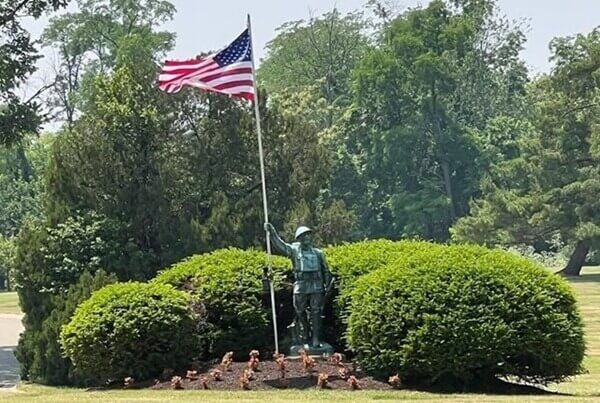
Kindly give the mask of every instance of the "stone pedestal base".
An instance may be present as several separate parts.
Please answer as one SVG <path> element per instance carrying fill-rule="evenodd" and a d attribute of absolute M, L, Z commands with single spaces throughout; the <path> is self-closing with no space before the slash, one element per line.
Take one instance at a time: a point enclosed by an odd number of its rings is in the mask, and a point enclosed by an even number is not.
<path fill-rule="evenodd" d="M 299 357 L 299 350 L 303 350 L 310 356 L 323 356 L 328 357 L 332 355 L 334 351 L 333 347 L 329 344 L 323 341 L 318 347 L 312 346 L 308 344 L 300 345 L 294 345 L 290 347 L 289 356 L 290 358 Z"/>

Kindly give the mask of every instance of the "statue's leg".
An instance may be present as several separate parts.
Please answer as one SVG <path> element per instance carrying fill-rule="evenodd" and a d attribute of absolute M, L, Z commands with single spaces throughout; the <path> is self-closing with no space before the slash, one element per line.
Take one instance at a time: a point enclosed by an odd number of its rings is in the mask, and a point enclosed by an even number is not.
<path fill-rule="evenodd" d="M 296 292 L 293 296 L 293 304 L 295 311 L 297 320 L 297 324 L 301 326 L 298 333 L 303 344 L 307 342 L 308 336 L 308 332 L 309 326 L 306 314 L 308 303 L 308 294 L 296 294 Z"/>
<path fill-rule="evenodd" d="M 323 298 L 323 294 L 319 293 L 310 294 L 310 305 L 312 328 L 312 347 L 319 347 L 321 343 L 322 321 Z"/>

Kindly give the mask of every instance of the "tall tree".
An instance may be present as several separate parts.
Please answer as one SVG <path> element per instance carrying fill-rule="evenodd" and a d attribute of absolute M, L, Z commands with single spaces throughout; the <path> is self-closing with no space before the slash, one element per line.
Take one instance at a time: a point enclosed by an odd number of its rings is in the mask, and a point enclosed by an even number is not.
<path fill-rule="evenodd" d="M 14 257 L 15 247 L 13 239 L 6 238 L 0 234 L 0 290 L 10 290 L 12 286 L 12 276 L 14 272 Z"/>
<path fill-rule="evenodd" d="M 160 210 L 163 199 L 157 161 L 157 137 L 166 131 L 165 118 L 160 109 L 159 93 L 152 87 L 156 72 L 153 47 L 146 42 L 143 36 L 132 34 L 120 40 L 114 71 L 96 76 L 88 96 L 88 111 L 71 127 L 58 134 L 53 144 L 47 175 L 47 207 L 45 217 L 22 227 L 17 240 L 17 248 L 14 260 L 15 278 L 19 286 L 19 296 L 25 315 L 25 331 L 21 337 L 17 353 L 23 377 L 45 383 L 63 383 L 73 381 L 67 373 L 69 365 L 59 359 L 59 348 L 54 337 L 65 317 L 56 322 L 61 298 L 66 298 L 67 291 L 86 270 L 92 273 L 102 268 L 124 280 L 150 278 L 161 264 Z"/>
<path fill-rule="evenodd" d="M 314 100 L 323 100 L 320 104 L 314 104 L 309 113 L 323 116 L 321 123 L 325 127 L 331 126 L 349 101 L 349 78 L 355 66 L 360 60 L 369 44 L 365 32 L 367 25 L 362 13 L 357 12 L 344 15 L 336 9 L 319 17 L 312 17 L 308 20 L 291 21 L 278 28 L 278 35 L 267 44 L 267 55 L 260 65 L 259 76 L 262 84 L 275 100 L 279 97 L 285 99 L 300 91 L 309 92 L 308 96 Z"/>
<path fill-rule="evenodd" d="M 84 115 L 71 130 L 61 135 L 56 142 L 49 172 L 50 222 L 59 222 L 78 211 L 94 210 L 128 223 L 140 249 L 160 255 L 160 211 L 162 200 L 162 186 L 158 169 L 158 139 L 166 130 L 164 115 L 156 101 L 157 93 L 151 87 L 151 75 L 140 78 L 128 66 L 118 67 L 112 76 L 97 79 L 92 100 L 95 110 Z"/>
<path fill-rule="evenodd" d="M 354 183 L 361 185 L 346 201 L 351 205 L 360 205 L 361 220 L 370 235 L 396 237 L 406 234 L 446 240 L 450 226 L 458 217 L 468 213 L 468 200 L 479 191 L 479 174 L 487 167 L 481 159 L 478 141 L 473 135 L 473 129 L 483 129 L 489 120 L 497 115 L 515 113 L 526 82 L 526 72 L 518 56 L 524 37 L 518 28 L 509 25 L 499 17 L 493 1 L 461 1 L 449 2 L 435 0 L 425 8 L 410 9 L 385 25 L 377 47 L 371 50 L 356 69 L 352 86 L 355 101 L 347 122 L 345 150 L 348 154 L 346 170 L 354 168 Z M 346 192 L 337 186 L 333 191 Z"/>
<path fill-rule="evenodd" d="M 144 0 L 140 1 L 120 0 L 77 0 L 78 12 L 68 13 L 51 19 L 42 36 L 43 43 L 56 49 L 60 57 L 56 72 L 55 82 L 52 95 L 49 100 L 56 118 L 64 121 L 71 128 L 79 111 L 86 103 L 86 94 L 94 84 L 94 78 L 97 74 L 109 72 L 114 68 L 120 53 L 123 39 L 131 35 L 143 37 L 144 47 L 149 47 L 159 54 L 172 48 L 175 35 L 170 32 L 156 30 L 159 25 L 171 19 L 176 11 L 173 4 L 165 0 Z"/>
<path fill-rule="evenodd" d="M 532 129 L 519 139 L 517 156 L 494 165 L 484 183 L 484 197 L 473 202 L 472 215 L 459 221 L 453 230 L 455 239 L 505 244 L 547 241 L 558 234 L 575 249 L 562 274 L 578 276 L 590 248 L 597 247 L 600 241 L 600 203 L 597 196 L 600 191 L 600 69 L 600 31 L 596 29 L 587 35 L 555 39 L 551 44 L 555 65 L 550 75 L 540 78 L 531 89 L 531 101 L 535 107 L 530 117 Z"/>
<path fill-rule="evenodd" d="M 11 279 L 14 268 L 15 237 L 19 232 L 23 223 L 29 218 L 40 218 L 44 215 L 45 199 L 45 171 L 49 158 L 53 137 L 49 135 L 43 135 L 39 137 L 30 134 L 24 136 L 16 143 L 8 147 L 0 147 L 0 287 Z"/>
<path fill-rule="evenodd" d="M 8 0 L 0 0 L 0 144 L 6 145 L 17 142 L 23 134 L 37 131 L 40 123 L 40 118 L 37 113 L 38 106 L 35 102 L 35 96 L 23 102 L 14 92 L 27 78 L 36 69 L 35 64 L 40 57 L 29 34 L 20 24 L 20 18 L 24 16 L 32 16 L 37 19 L 42 13 L 51 10 L 55 10 L 66 5 L 69 0 L 24 0 L 20 1 Z"/>
<path fill-rule="evenodd" d="M 50 135 L 43 135 L 38 138 L 30 135 L 22 137 L 18 143 L 6 148 L 0 148 L 0 235 L 12 237 L 17 234 L 24 219 L 28 216 L 41 217 L 44 211 L 45 195 L 45 172 L 50 155 L 50 151 L 54 138 Z"/>
<path fill-rule="evenodd" d="M 346 165 L 343 141 L 345 133 L 337 127 L 351 103 L 350 81 L 354 70 L 368 49 L 370 42 L 368 34 L 371 25 L 361 12 L 343 14 L 335 9 L 330 12 L 307 20 L 293 21 L 280 26 L 278 35 L 267 45 L 268 53 L 259 70 L 259 80 L 269 94 L 269 103 L 286 122 L 294 122 L 295 129 L 305 131 L 306 135 L 292 135 L 284 137 L 289 141 L 289 146 L 283 146 L 289 151 L 296 147 L 293 159 L 278 158 L 275 154 L 271 154 L 277 161 L 281 170 L 287 169 L 296 171 L 291 177 L 301 174 L 305 183 L 312 171 L 315 175 L 310 192 L 292 188 L 290 196 L 294 205 L 282 222 L 284 230 L 293 233 L 292 228 L 301 223 L 313 225 L 322 234 L 327 242 L 339 242 L 356 236 L 356 214 L 349 205 L 340 200 L 340 194 L 333 195 L 328 191 L 333 172 L 343 171 Z M 322 151 L 303 151 L 302 141 L 308 141 Z M 337 173 L 334 177 L 353 182 L 346 169 L 342 175 Z M 303 160 L 304 168 L 297 163 L 292 167 L 288 162 Z M 348 193 L 355 187 L 348 187 Z"/>
<path fill-rule="evenodd" d="M 172 214 L 195 222 L 200 231 L 196 247 L 206 250 L 229 245 L 245 246 L 262 244 L 262 232 L 259 227 L 261 208 L 260 183 L 254 118 L 250 106 L 219 96 L 192 91 L 169 97 L 174 117 L 172 128 L 173 134 L 165 145 L 161 160 L 161 173 Z M 279 225 L 288 223 L 298 200 L 308 201 L 310 205 L 310 224 L 320 222 L 320 208 L 315 201 L 326 184 L 330 170 L 329 154 L 319 141 L 317 129 L 304 121 L 304 117 L 280 109 L 263 95 L 260 106 L 261 110 L 270 211 L 270 219 Z"/>

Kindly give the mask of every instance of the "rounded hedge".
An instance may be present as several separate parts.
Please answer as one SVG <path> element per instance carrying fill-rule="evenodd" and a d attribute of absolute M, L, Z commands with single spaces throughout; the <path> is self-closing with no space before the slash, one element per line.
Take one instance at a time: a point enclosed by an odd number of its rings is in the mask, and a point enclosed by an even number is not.
<path fill-rule="evenodd" d="M 490 380 L 498 376 L 515 376 L 524 381 L 543 383 L 554 382 L 579 373 L 585 349 L 582 321 L 575 305 L 575 298 L 567 282 L 532 262 L 506 252 L 473 246 L 439 246 L 431 248 L 425 248 L 408 255 L 400 256 L 389 266 L 365 275 L 357 281 L 351 292 L 350 313 L 348 320 L 348 342 L 362 368 L 375 375 L 386 376 L 398 373 L 405 379 L 416 381 L 461 383 Z"/>
<path fill-rule="evenodd" d="M 344 340 L 349 312 L 349 305 L 353 288 L 356 282 L 361 276 L 384 267 L 399 259 L 412 256 L 423 251 L 428 251 L 433 254 L 442 255 L 443 245 L 415 240 L 394 241 L 383 239 L 376 240 L 368 240 L 328 247 L 324 250 L 332 272 L 336 279 L 336 295 L 334 300 L 332 314 L 334 319 L 326 329 L 328 335 L 339 348 L 345 348 L 346 344 Z"/>
<path fill-rule="evenodd" d="M 97 291 L 77 308 L 70 322 L 63 327 L 60 336 L 61 347 L 73 363 L 76 370 L 99 381 L 122 379 L 129 376 L 139 380 L 148 379 L 158 375 L 166 368 L 181 368 L 188 364 L 197 351 L 198 343 L 196 334 L 197 318 L 191 310 L 189 296 L 168 285 L 139 283 L 130 282 L 110 285 Z"/>
<path fill-rule="evenodd" d="M 261 281 L 263 269 L 268 256 L 262 251 L 229 248 L 215 251 L 211 253 L 193 256 L 161 272 L 153 281 L 157 283 L 172 285 L 191 294 L 198 307 L 207 314 L 207 326 L 201 330 L 202 359 L 221 357 L 227 350 L 245 356 L 248 350 L 256 348 L 269 349 L 273 346 L 270 305 Z M 331 246 L 324 249 L 331 270 L 336 279 L 333 302 L 328 299 L 325 313 L 329 319 L 325 324 L 325 339 L 340 349 L 346 348 L 344 337 L 351 291 L 355 282 L 360 276 L 383 267 L 400 258 L 413 255 L 415 251 L 427 251 L 442 255 L 443 245 L 413 240 L 393 241 L 381 239 Z M 293 320 L 291 285 L 292 279 L 290 262 L 286 257 L 275 256 L 272 261 L 274 270 L 280 344 L 285 347 L 286 326 Z"/>
<path fill-rule="evenodd" d="M 270 301 L 262 282 L 264 268 L 267 261 L 267 254 L 260 251 L 229 248 L 219 250 L 206 254 L 193 256 L 160 273 L 152 282 L 159 284 L 169 284 L 190 293 L 195 305 L 201 308 L 206 314 L 206 325 L 200 330 L 201 358 L 206 359 L 221 357 L 226 351 L 234 351 L 234 356 L 245 357 L 251 349 L 271 349 L 273 344 Z M 286 258 L 274 256 L 272 262 L 274 276 L 273 280 L 279 306 L 278 326 L 281 333 L 292 317 L 290 306 L 287 310 L 281 305 L 291 305 L 291 283 L 289 277 L 291 273 L 291 262 Z"/>
<path fill-rule="evenodd" d="M 263 251 L 228 248 L 201 255 L 195 255 L 159 273 L 153 282 L 172 285 L 191 294 L 195 303 L 207 314 L 207 325 L 200 333 L 202 359 L 219 358 L 227 351 L 234 351 L 235 355 L 245 357 L 250 349 L 269 349 L 273 347 L 270 304 L 262 283 L 262 273 L 267 261 L 267 255 Z M 382 267 L 402 254 L 430 245 L 423 242 L 409 241 L 370 240 L 328 247 L 325 251 L 332 273 L 336 277 L 335 292 L 337 296 L 332 304 L 326 305 L 326 315 L 334 320 L 326 321 L 326 340 L 343 348 L 342 336 L 345 331 L 344 314 L 352 284 L 362 275 Z M 280 344 L 285 348 L 286 327 L 293 319 L 291 287 L 292 277 L 290 260 L 284 257 L 274 256 L 272 262 L 275 276 L 274 281 L 278 313 L 278 327 L 280 334 Z"/>

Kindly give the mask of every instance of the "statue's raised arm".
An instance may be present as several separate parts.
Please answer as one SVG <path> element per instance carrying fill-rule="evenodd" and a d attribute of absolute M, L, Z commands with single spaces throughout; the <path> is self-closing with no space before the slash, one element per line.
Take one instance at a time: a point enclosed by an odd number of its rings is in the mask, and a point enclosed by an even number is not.
<path fill-rule="evenodd" d="M 275 228 L 272 224 L 267 222 L 264 226 L 265 229 L 269 234 L 275 248 L 289 258 L 293 258 L 293 246 L 287 243 L 280 237 Z"/>

